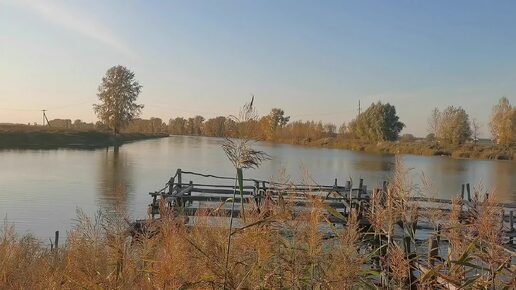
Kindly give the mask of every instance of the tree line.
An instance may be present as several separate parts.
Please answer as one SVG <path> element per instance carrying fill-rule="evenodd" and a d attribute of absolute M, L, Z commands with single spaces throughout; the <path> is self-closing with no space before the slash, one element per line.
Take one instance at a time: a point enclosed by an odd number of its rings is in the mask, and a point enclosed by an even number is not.
<path fill-rule="evenodd" d="M 160 118 L 151 118 L 147 120 L 138 118 L 144 106 L 135 102 L 143 87 L 134 78 L 134 73 L 122 66 L 116 66 L 109 69 L 103 78 L 97 94 L 100 103 L 94 105 L 94 110 L 101 122 L 96 124 L 96 128 L 103 127 L 111 129 L 114 133 L 125 132 L 164 133 L 179 135 L 193 135 L 219 137 L 237 137 L 238 127 L 249 125 L 224 116 L 219 116 L 207 119 L 202 116 L 196 116 L 188 118 L 181 117 L 171 118 L 166 125 Z M 280 108 L 273 108 L 268 115 L 245 122 L 257 122 L 253 124 L 255 138 L 260 140 L 281 141 L 294 143 L 307 142 L 334 137 L 371 142 L 404 140 L 409 141 L 416 139 L 410 134 L 406 134 L 400 137 L 400 133 L 405 126 L 397 114 L 395 106 L 388 103 L 377 102 L 372 104 L 348 124 L 343 123 L 338 127 L 332 123 L 324 123 L 320 121 L 290 121 L 290 117 L 286 115 L 284 110 Z M 475 118 L 470 119 L 469 114 L 461 107 L 449 106 L 442 110 L 435 108 L 429 114 L 427 140 L 446 144 L 459 145 L 469 141 L 477 142 L 481 127 Z M 514 144 L 516 140 L 516 107 L 512 106 L 507 98 L 503 96 L 493 108 L 488 126 L 494 142 L 498 144 Z M 67 127 L 72 122 L 65 121 Z"/>
<path fill-rule="evenodd" d="M 348 124 L 343 123 L 338 127 L 332 123 L 325 123 L 314 121 L 296 121 L 290 122 L 283 109 L 275 108 L 267 115 L 263 116 L 256 121 L 258 130 L 255 134 L 257 139 L 275 141 L 287 141 L 296 143 L 300 141 L 312 141 L 329 137 L 335 137 L 373 142 L 402 140 L 403 141 L 412 141 L 416 138 L 411 134 L 399 135 L 405 125 L 399 119 L 394 106 L 388 103 L 377 102 L 372 104 Z M 433 109 L 429 118 L 427 141 L 433 141 L 445 144 L 458 145 L 463 144 L 469 141 L 476 143 L 479 139 L 481 124 L 475 119 L 470 119 L 469 114 L 461 107 L 449 106 L 441 111 L 437 108 Z M 181 117 L 170 119 L 167 128 L 169 134 L 184 135 L 197 135 L 221 137 L 230 136 L 237 125 L 232 120 L 222 116 L 205 120 L 201 115 L 186 119 Z M 507 98 L 503 97 L 493 108 L 488 126 L 494 142 L 498 144 L 513 144 L 516 140 L 516 108 L 512 106 Z"/>

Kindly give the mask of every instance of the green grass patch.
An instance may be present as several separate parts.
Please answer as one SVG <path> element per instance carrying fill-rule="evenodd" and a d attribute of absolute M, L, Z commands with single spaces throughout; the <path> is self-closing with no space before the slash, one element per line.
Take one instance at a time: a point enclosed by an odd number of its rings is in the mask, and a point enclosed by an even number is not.
<path fill-rule="evenodd" d="M 110 132 L 93 130 L 86 131 L 69 129 L 61 129 L 49 127 L 20 125 L 0 125 L 0 149 L 43 149 L 66 148 L 93 149 L 117 145 L 133 141 L 147 139 L 169 136 L 166 134 L 128 133 L 124 133 L 116 135 Z"/>

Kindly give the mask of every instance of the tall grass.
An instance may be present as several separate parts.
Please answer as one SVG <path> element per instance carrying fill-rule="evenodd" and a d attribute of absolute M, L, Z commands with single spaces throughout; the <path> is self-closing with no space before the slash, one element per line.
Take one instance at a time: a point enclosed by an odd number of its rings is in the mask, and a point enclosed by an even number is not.
<path fill-rule="evenodd" d="M 367 217 L 373 226 L 372 232 L 361 228 L 359 214 L 355 211 L 346 219 L 344 228 L 339 228 L 328 221 L 328 209 L 319 197 L 312 197 L 306 211 L 300 212 L 293 206 L 292 196 L 285 194 L 283 203 L 271 202 L 260 212 L 246 207 L 246 220 L 240 219 L 241 227 L 231 230 L 231 252 L 227 252 L 228 230 L 226 222 L 216 222 L 230 218 L 217 211 L 200 211 L 193 217 L 191 226 L 185 225 L 182 218 L 164 214 L 160 221 L 149 221 L 149 227 L 157 227 L 160 231 L 151 231 L 132 237 L 127 233 L 127 223 L 124 219 L 105 216 L 100 213 L 93 217 L 78 212 L 76 225 L 68 234 L 65 245 L 53 252 L 43 243 L 30 236 L 17 236 L 12 226 L 5 224 L 0 235 L 0 289 L 221 289 L 225 287 L 229 289 L 355 289 L 382 288 L 399 289 L 411 286 L 421 289 L 437 289 L 443 285 L 435 282 L 440 278 L 464 289 L 514 289 L 514 266 L 511 262 L 511 252 L 501 246 L 500 210 L 490 199 L 479 201 L 475 211 L 468 213 L 467 222 L 460 212 L 460 201 L 454 201 L 454 209 L 449 213 L 438 238 L 449 243 L 448 253 L 440 252 L 443 259 L 431 265 L 426 263 L 426 256 L 419 251 L 414 256 L 407 256 L 398 236 L 393 233 L 392 226 L 396 221 L 412 218 L 411 205 L 387 199 L 398 198 L 402 191 L 393 185 L 390 192 Z M 426 271 L 411 278 L 411 271 L 418 271 L 416 260 L 428 266 Z M 375 228 L 377 238 L 373 238 Z"/>

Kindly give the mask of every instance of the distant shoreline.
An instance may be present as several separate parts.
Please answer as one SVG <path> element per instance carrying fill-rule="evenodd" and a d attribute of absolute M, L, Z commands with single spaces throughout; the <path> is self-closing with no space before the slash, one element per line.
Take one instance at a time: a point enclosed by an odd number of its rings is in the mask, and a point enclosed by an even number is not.
<path fill-rule="evenodd" d="M 414 141 L 385 141 L 373 143 L 355 140 L 346 140 L 336 137 L 327 137 L 322 139 L 312 140 L 296 140 L 292 141 L 286 140 L 266 140 L 265 142 L 280 144 L 287 144 L 318 148 L 339 149 L 370 153 L 403 154 L 426 156 L 446 156 L 455 159 L 488 160 L 516 160 L 516 145 L 475 144 L 469 143 L 461 145 L 441 145 L 435 142 L 430 142 L 422 140 Z"/>
<path fill-rule="evenodd" d="M 445 145 L 420 139 L 409 141 L 385 141 L 374 143 L 351 139 L 345 139 L 337 137 L 324 137 L 324 138 L 312 140 L 308 138 L 301 140 L 276 139 L 270 140 L 257 139 L 257 141 L 273 144 L 280 144 L 293 145 L 313 148 L 338 149 L 368 153 L 387 154 L 403 154 L 419 156 L 442 156 L 454 159 L 485 160 L 503 160 L 512 161 L 516 160 L 516 145 L 477 144 L 469 143 L 461 145 Z M 185 136 L 215 138 L 224 138 L 221 136 L 212 136 L 181 134 L 172 134 L 169 136 Z"/>
<path fill-rule="evenodd" d="M 300 140 L 292 139 L 261 140 L 269 143 L 297 145 L 316 148 L 322 148 L 339 149 L 371 153 L 402 154 L 425 156 L 447 156 L 454 159 L 490 160 L 516 160 L 516 145 L 475 144 L 469 143 L 461 145 L 445 145 L 420 139 L 409 141 L 386 141 L 374 143 L 356 140 L 345 139 L 337 137 L 327 137 L 313 140 L 309 138 Z M 56 149 L 60 148 L 81 149 L 92 149 L 103 148 L 141 140 L 168 137 L 169 133 L 121 133 L 116 135 L 108 131 L 98 130 L 78 130 L 36 126 L 16 125 L 0 125 L 0 149 Z"/>
<path fill-rule="evenodd" d="M 84 149 L 92 149 L 103 148 L 122 144 L 140 140 L 168 137 L 170 135 L 163 133 L 121 133 L 116 135 L 110 132 L 91 130 L 84 131 L 46 128 L 47 129 L 35 128 L 31 128 L 31 126 L 27 126 L 22 129 L 20 127 L 14 128 L 10 128 L 0 127 L 0 149 L 56 149 L 61 148 Z"/>

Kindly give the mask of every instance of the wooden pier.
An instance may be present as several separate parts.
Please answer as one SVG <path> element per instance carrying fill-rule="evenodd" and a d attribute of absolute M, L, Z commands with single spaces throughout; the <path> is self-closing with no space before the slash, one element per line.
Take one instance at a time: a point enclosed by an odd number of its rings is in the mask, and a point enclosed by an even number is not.
<path fill-rule="evenodd" d="M 175 216 L 185 216 L 184 222 L 188 224 L 189 220 L 199 211 L 218 213 L 217 217 L 241 219 L 241 208 L 260 213 L 267 210 L 267 204 L 281 205 L 286 204 L 297 213 L 310 210 L 315 198 L 326 208 L 325 221 L 335 225 L 345 225 L 352 212 L 357 214 L 360 227 L 365 231 L 371 231 L 373 227 L 367 219 L 369 212 L 374 209 L 374 203 L 386 203 L 389 184 L 384 181 L 381 186 L 369 189 L 362 178 L 355 182 L 348 180 L 341 185 L 336 178 L 332 185 L 314 185 L 283 183 L 249 178 L 243 180 L 243 192 L 238 188 L 236 178 L 204 174 L 178 169 L 162 189 L 149 193 L 152 198 L 148 211 L 150 219 L 159 220 L 164 211 Z M 389 243 L 403 249 L 411 265 L 410 289 L 414 289 L 411 281 L 415 281 L 411 271 L 416 271 L 420 277 L 435 270 L 436 265 L 446 260 L 446 252 L 450 250 L 449 242 L 441 237 L 440 231 L 446 229 L 447 220 L 437 221 L 425 221 L 424 214 L 436 210 L 444 213 L 450 213 L 453 206 L 460 205 L 460 223 L 466 224 L 482 210 L 483 202 L 489 198 L 489 193 L 472 192 L 469 184 L 463 184 L 458 187 L 460 191 L 459 201 L 454 203 L 450 200 L 432 197 L 414 196 L 407 197 L 402 202 L 410 203 L 417 213 L 409 222 L 394 221 L 394 236 L 388 240 L 383 240 L 389 233 L 383 232 L 378 240 L 373 241 L 374 247 L 382 244 Z M 499 215 L 500 219 L 498 228 L 502 231 L 503 244 L 494 246 L 504 250 L 511 258 L 508 267 L 513 273 L 516 269 L 516 230 L 514 224 L 516 203 L 495 203 L 496 208 L 502 211 Z M 438 275 L 434 279 L 437 284 L 447 289 L 459 289 L 461 285 L 456 285 Z M 378 284 L 387 285 L 383 278 L 388 279 L 390 269 L 379 266 L 383 275 L 387 272 L 387 277 L 382 276 Z M 420 251 L 423 246 L 428 256 L 422 260 Z M 144 228 L 145 221 L 136 222 L 139 229 Z M 379 256 L 385 251 L 380 245 Z M 231 207 L 233 202 L 240 206 Z M 206 181 L 201 183 L 192 180 Z M 234 227 L 239 228 L 238 222 Z"/>
<path fill-rule="evenodd" d="M 148 193 L 153 198 L 149 208 L 149 213 L 152 219 L 158 219 L 160 214 L 160 203 L 164 201 L 167 208 L 175 213 L 193 217 L 197 211 L 218 209 L 227 216 L 239 217 L 240 207 L 231 210 L 227 201 L 232 200 L 236 189 L 235 204 L 243 204 L 259 212 L 267 200 L 274 203 L 283 202 L 288 198 L 291 205 L 301 212 L 312 202 L 311 197 L 319 197 L 328 208 L 332 209 L 326 217 L 333 223 L 344 223 L 343 219 L 336 217 L 334 213 L 346 217 L 350 214 L 352 210 L 356 210 L 360 217 L 364 217 L 369 208 L 371 197 L 375 195 L 380 195 L 380 200 L 384 199 L 383 195 L 387 193 L 387 181 L 383 182 L 381 187 L 369 189 L 363 179 L 359 179 L 356 186 L 352 180 L 348 180 L 341 186 L 336 178 L 333 185 L 313 185 L 282 183 L 248 178 L 244 179 L 243 196 L 237 189 L 235 177 L 226 177 L 187 171 L 178 169 L 162 189 Z M 503 209 L 503 220 L 504 236 L 507 244 L 514 244 L 516 240 L 516 230 L 514 225 L 516 204 L 506 203 L 497 204 Z M 420 212 L 436 209 L 446 212 L 451 210 L 452 200 L 429 197 L 411 196 L 408 201 L 417 202 Z M 487 193 L 480 197 L 472 195 L 470 184 L 462 184 L 460 197 L 464 218 L 467 218 L 467 213 L 473 211 L 483 199 L 488 197 Z M 415 225 L 416 229 L 434 230 L 435 227 L 421 220 Z M 193 178 L 210 181 L 205 183 L 193 183 Z M 360 224 L 367 226 L 367 220 L 363 218 Z"/>

